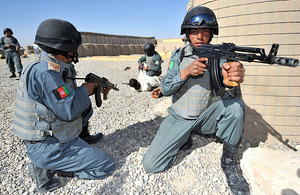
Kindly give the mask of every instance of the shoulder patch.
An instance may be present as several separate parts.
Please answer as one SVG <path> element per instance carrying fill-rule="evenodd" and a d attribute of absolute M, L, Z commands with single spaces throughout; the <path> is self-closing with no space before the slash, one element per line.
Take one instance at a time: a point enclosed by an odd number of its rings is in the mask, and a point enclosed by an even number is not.
<path fill-rule="evenodd" d="M 50 70 L 54 70 L 58 72 L 60 72 L 60 65 L 50 61 L 48 61 L 48 69 Z"/>
<path fill-rule="evenodd" d="M 172 61 L 169 62 L 168 70 L 169 69 L 173 69 L 174 63 L 173 59 Z"/>
<path fill-rule="evenodd" d="M 52 91 L 54 95 L 57 99 L 58 100 L 60 100 L 70 95 L 70 93 L 66 86 L 64 85 L 60 87 L 56 89 L 55 89 Z"/>

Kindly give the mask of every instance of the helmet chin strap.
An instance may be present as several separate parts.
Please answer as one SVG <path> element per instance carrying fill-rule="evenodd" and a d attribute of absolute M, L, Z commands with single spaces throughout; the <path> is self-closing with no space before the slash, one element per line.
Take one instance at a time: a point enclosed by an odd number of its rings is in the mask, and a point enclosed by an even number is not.
<path fill-rule="evenodd" d="M 78 62 L 79 62 L 78 56 L 78 52 L 76 51 L 73 56 L 73 59 L 72 59 L 75 64 Z"/>
<path fill-rule="evenodd" d="M 75 64 L 80 61 L 78 59 L 78 55 L 77 51 L 73 53 L 75 54 L 73 55 L 69 55 L 69 53 L 67 52 L 63 52 L 62 55 L 67 59 L 71 58 L 73 60 L 71 61 L 75 63 Z"/>
<path fill-rule="evenodd" d="M 185 42 L 191 42 L 189 36 L 188 29 L 186 32 L 186 37 Z"/>

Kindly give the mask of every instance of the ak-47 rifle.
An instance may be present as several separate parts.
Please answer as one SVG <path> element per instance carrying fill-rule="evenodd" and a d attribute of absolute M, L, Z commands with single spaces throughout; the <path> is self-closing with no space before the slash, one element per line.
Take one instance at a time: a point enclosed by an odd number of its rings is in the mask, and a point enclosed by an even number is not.
<path fill-rule="evenodd" d="M 223 84 L 223 80 L 222 71 L 220 65 L 220 59 L 225 59 L 228 61 L 239 61 L 254 62 L 270 64 L 276 64 L 286 66 L 297 67 L 299 64 L 299 60 L 294 58 L 276 57 L 279 48 L 279 44 L 273 44 L 268 56 L 265 54 L 265 50 L 262 48 L 242 47 L 236 46 L 232 43 L 222 43 L 222 45 L 212 45 L 208 44 L 202 45 L 197 49 L 197 56 L 204 57 L 208 58 L 208 68 L 210 73 L 211 85 L 216 95 L 222 95 L 225 90 L 225 85 Z M 236 82 L 230 81 L 227 86 L 230 87 L 235 87 L 240 85 Z"/>
<path fill-rule="evenodd" d="M 19 50 L 24 50 L 24 48 L 23 47 L 13 43 L 8 43 L 7 45 L 6 43 L 4 49 L 10 48 L 6 46 L 9 45 L 10 45 L 11 49 L 13 46 L 14 48 L 19 47 Z"/>
<path fill-rule="evenodd" d="M 99 107 L 102 105 L 101 94 L 101 87 L 102 89 L 103 95 L 103 99 L 106 100 L 107 100 L 108 88 L 110 88 L 119 91 L 115 84 L 111 83 L 104 77 L 100 77 L 92 73 L 88 73 L 85 78 L 74 78 L 77 79 L 83 79 L 88 83 L 95 83 L 99 84 L 94 88 L 93 94 L 95 94 L 95 98 L 97 107 Z"/>

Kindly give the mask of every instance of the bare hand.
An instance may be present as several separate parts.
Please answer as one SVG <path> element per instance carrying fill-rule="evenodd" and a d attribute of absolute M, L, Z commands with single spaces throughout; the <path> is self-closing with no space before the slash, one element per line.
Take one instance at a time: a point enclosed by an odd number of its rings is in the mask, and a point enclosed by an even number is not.
<path fill-rule="evenodd" d="M 85 86 L 88 90 L 88 95 L 92 95 L 93 92 L 95 87 L 97 86 L 97 83 L 83 83 L 82 86 Z"/>
<path fill-rule="evenodd" d="M 233 81 L 238 83 L 242 83 L 244 80 L 245 73 L 245 69 L 243 68 L 243 64 L 242 64 L 239 62 L 227 62 L 222 65 L 222 74 L 224 78 L 224 84 L 230 86 L 232 86 L 232 83 L 229 81 Z M 236 86 L 238 86 L 238 84 L 233 85 Z"/>
<path fill-rule="evenodd" d="M 145 71 L 148 71 L 149 69 L 150 68 L 146 67 L 142 69 Z"/>
<path fill-rule="evenodd" d="M 139 69 L 142 69 L 142 64 L 139 64 Z"/>
<path fill-rule="evenodd" d="M 204 74 L 205 69 L 207 65 L 204 63 L 209 60 L 206 58 L 198 58 L 193 61 L 195 62 L 193 62 L 181 72 L 181 78 L 185 80 L 186 80 L 191 76 L 196 76 Z"/>
<path fill-rule="evenodd" d="M 109 85 L 107 88 L 105 88 L 101 87 L 101 93 L 106 94 L 104 93 L 108 94 L 111 89 Z"/>

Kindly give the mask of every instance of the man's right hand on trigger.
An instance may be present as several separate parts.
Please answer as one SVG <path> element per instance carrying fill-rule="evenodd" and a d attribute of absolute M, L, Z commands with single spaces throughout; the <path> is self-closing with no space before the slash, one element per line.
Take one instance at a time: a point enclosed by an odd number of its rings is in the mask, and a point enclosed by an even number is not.
<path fill-rule="evenodd" d="M 97 85 L 97 83 L 83 83 L 82 86 L 85 86 L 88 90 L 88 95 L 92 95 L 93 91 L 94 91 L 94 87 L 98 86 Z"/>
<path fill-rule="evenodd" d="M 204 73 L 206 66 L 205 62 L 209 61 L 208 60 L 207 58 L 197 58 L 187 67 L 181 72 L 181 78 L 185 80 L 186 80 L 191 76 L 197 76 L 203 74 L 205 74 Z"/>

